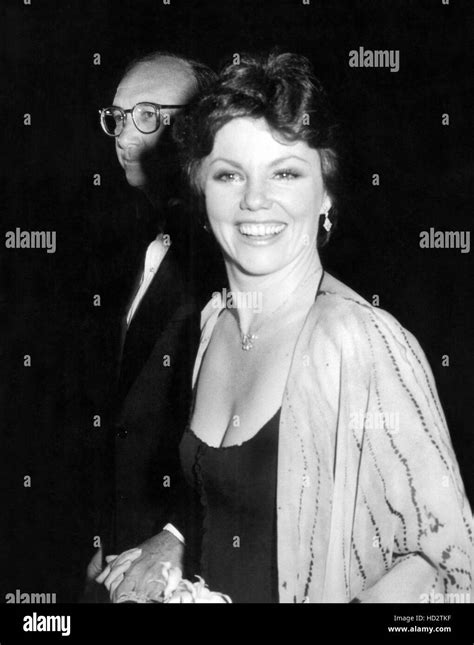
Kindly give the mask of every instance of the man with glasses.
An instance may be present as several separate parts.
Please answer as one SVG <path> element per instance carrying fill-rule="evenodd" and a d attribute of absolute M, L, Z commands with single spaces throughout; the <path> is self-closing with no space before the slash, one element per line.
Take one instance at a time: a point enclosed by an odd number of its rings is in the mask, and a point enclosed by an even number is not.
<path fill-rule="evenodd" d="M 88 590 L 84 600 L 103 600 L 95 581 L 105 584 L 113 601 L 126 586 L 132 598 L 143 599 L 146 595 L 146 581 L 161 574 L 160 560 L 170 560 L 174 551 L 181 548 L 182 537 L 174 525 L 164 525 L 174 501 L 180 473 L 178 445 L 188 417 L 192 366 L 199 336 L 199 312 L 205 298 L 210 296 L 210 287 L 203 286 L 206 271 L 198 263 L 212 252 L 199 229 L 195 228 L 192 213 L 184 217 L 176 198 L 178 167 L 176 151 L 171 134 L 173 119 L 197 93 L 214 80 L 214 74 L 205 65 L 166 53 L 156 52 L 134 62 L 127 68 L 115 94 L 112 105 L 99 110 L 101 128 L 114 141 L 117 157 L 129 185 L 139 191 L 154 211 L 157 235 L 148 246 L 139 280 L 124 316 L 124 336 L 117 393 L 112 412 L 113 419 L 105 448 L 109 463 L 104 469 L 103 486 L 104 490 L 99 532 L 102 546 L 93 556 L 87 570 Z M 130 565 L 126 552 L 140 546 L 143 555 Z"/>

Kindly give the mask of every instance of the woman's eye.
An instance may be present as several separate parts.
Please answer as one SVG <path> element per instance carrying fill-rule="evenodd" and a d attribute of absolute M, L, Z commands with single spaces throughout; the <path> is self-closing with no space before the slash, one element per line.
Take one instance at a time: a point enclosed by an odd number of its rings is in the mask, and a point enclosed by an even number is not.
<path fill-rule="evenodd" d="M 289 180 L 294 179 L 300 176 L 300 174 L 293 170 L 287 169 L 283 169 L 276 172 L 275 176 L 282 179 Z"/>
<path fill-rule="evenodd" d="M 231 182 L 239 180 L 239 176 L 237 173 L 226 171 L 222 172 L 220 172 L 215 175 L 214 178 L 220 181 L 227 182 Z"/>

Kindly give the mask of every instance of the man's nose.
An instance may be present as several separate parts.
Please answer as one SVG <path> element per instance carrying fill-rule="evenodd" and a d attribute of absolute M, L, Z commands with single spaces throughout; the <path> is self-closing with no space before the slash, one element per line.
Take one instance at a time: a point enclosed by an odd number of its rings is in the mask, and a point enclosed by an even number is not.
<path fill-rule="evenodd" d="M 130 114 L 127 114 L 125 119 L 123 128 L 120 134 L 116 138 L 117 145 L 121 148 L 126 148 L 131 144 L 135 144 L 139 142 L 140 138 L 140 134 L 134 124 Z"/>
<path fill-rule="evenodd" d="M 272 201 L 268 193 L 268 187 L 264 179 L 249 179 L 246 183 L 243 193 L 240 206 L 244 210 L 256 211 L 257 210 L 270 208 Z"/>

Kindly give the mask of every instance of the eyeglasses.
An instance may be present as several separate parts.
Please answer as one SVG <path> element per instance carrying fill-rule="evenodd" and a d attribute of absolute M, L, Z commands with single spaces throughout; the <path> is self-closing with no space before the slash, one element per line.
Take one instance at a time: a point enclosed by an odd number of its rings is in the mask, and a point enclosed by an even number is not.
<path fill-rule="evenodd" d="M 140 102 L 130 109 L 124 109 L 114 106 L 99 109 L 101 127 L 107 135 L 114 137 L 119 136 L 124 129 L 127 116 L 130 112 L 135 127 L 141 132 L 145 134 L 151 134 L 159 129 L 161 121 L 161 108 L 177 108 L 186 107 L 183 105 L 171 105 L 157 104 L 149 102 Z"/>

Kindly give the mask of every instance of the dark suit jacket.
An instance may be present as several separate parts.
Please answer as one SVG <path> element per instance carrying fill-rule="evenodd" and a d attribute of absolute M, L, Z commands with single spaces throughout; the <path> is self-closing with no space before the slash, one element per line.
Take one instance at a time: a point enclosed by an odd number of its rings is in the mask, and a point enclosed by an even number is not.
<path fill-rule="evenodd" d="M 188 418 L 191 392 L 191 374 L 199 336 L 199 308 L 195 298 L 188 290 L 172 246 L 168 251 L 139 306 L 125 335 L 117 394 L 112 406 L 105 458 L 109 464 L 109 470 L 104 482 L 104 501 L 102 507 L 100 532 L 105 553 L 119 553 L 158 533 L 174 512 L 180 475 L 178 446 Z"/>
<path fill-rule="evenodd" d="M 176 498 L 180 471 L 178 446 L 189 412 L 192 369 L 199 339 L 200 311 L 215 289 L 225 287 L 225 275 L 220 253 L 209 235 L 198 225 L 195 214 L 185 212 L 179 205 L 167 212 L 165 231 L 170 235 L 172 243 L 138 308 L 126 333 L 126 315 L 137 288 L 142 271 L 147 244 L 156 236 L 159 217 L 141 193 L 135 196 L 135 206 L 129 202 L 128 185 L 119 199 L 114 198 L 115 214 L 105 225 L 100 213 L 107 208 L 107 196 L 100 203 L 90 224 L 93 240 L 90 262 L 86 263 L 92 292 L 102 294 L 102 305 L 90 312 L 84 334 L 88 338 L 86 387 L 88 395 L 85 407 L 90 415 L 99 413 L 108 420 L 89 434 L 91 519 L 93 536 L 100 535 L 106 553 L 116 553 L 136 545 L 159 531 L 168 520 L 178 523 Z"/>

